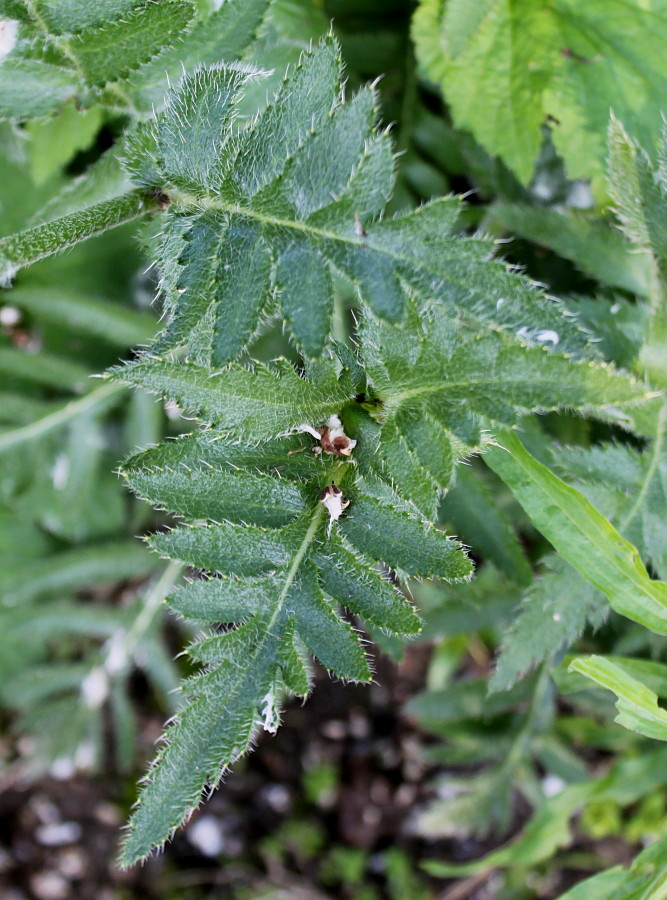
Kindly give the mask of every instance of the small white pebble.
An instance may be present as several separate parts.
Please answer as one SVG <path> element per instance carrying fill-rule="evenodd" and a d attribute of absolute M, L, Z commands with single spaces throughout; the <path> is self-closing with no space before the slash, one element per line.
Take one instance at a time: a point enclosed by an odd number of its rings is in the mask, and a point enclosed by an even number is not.
<path fill-rule="evenodd" d="M 95 747 L 92 741 L 82 741 L 77 748 L 75 755 L 74 762 L 77 769 L 84 771 L 90 770 L 93 766 L 95 761 Z"/>
<path fill-rule="evenodd" d="M 283 786 L 278 784 L 274 784 L 269 786 L 262 791 L 262 795 L 268 806 L 276 812 L 283 813 L 289 809 L 290 803 L 290 796 L 289 791 Z"/>
<path fill-rule="evenodd" d="M 30 886 L 33 893 L 40 900 L 67 900 L 70 896 L 70 886 L 67 880 L 57 872 L 53 871 L 49 872 L 40 872 L 31 877 L 30 882 Z"/>
<path fill-rule="evenodd" d="M 50 775 L 56 780 L 61 781 L 67 780 L 73 776 L 75 772 L 75 767 L 72 759 L 63 757 L 54 760 L 49 770 Z"/>
<path fill-rule="evenodd" d="M 81 697 L 86 706 L 92 709 L 97 709 L 101 707 L 109 695 L 109 678 L 107 672 L 101 667 L 97 667 L 92 669 L 88 675 L 83 680 L 81 686 Z"/>
<path fill-rule="evenodd" d="M 38 826 L 35 831 L 35 835 L 38 842 L 44 846 L 56 847 L 77 842 L 81 836 L 81 826 L 75 822 L 59 822 Z"/>
<path fill-rule="evenodd" d="M 564 788 L 566 786 L 564 781 L 559 777 L 553 774 L 547 774 L 542 780 L 542 789 L 546 797 L 549 798 L 559 794 Z"/>
<path fill-rule="evenodd" d="M 209 857 L 213 857 L 217 856 L 222 852 L 225 842 L 220 823 L 212 816 L 202 816 L 190 825 L 187 831 L 187 837 L 191 844 L 203 855 Z"/>
<path fill-rule="evenodd" d="M 86 857 L 81 849 L 75 847 L 71 847 L 62 851 L 58 860 L 58 869 L 62 875 L 70 880 L 74 880 L 82 878 L 86 871 Z"/>
<path fill-rule="evenodd" d="M 0 308 L 0 325 L 10 328 L 13 327 L 19 323 L 21 319 L 21 313 L 18 308 L 8 305 Z M 1 42 L 1 31 L 0 33 L 0 44 Z"/>

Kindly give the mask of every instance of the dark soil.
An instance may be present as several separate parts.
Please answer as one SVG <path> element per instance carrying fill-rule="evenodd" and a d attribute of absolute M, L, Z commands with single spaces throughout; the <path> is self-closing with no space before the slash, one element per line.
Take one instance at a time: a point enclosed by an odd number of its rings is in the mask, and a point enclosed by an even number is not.
<path fill-rule="evenodd" d="M 431 740 L 400 711 L 404 701 L 422 688 L 430 649 L 422 645 L 410 648 L 401 667 L 379 657 L 377 683 L 367 686 L 340 684 L 321 674 L 308 704 L 292 703 L 276 736 L 263 734 L 254 753 L 241 762 L 162 854 L 127 872 L 114 866 L 120 828 L 135 797 L 135 780 L 112 772 L 88 778 L 80 775 L 67 780 L 45 779 L 30 785 L 21 784 L 18 769 L 6 774 L 0 800 L 0 899 L 5 900 L 175 900 L 211 897 L 221 900 L 243 900 L 260 896 L 277 900 L 358 900 L 494 900 L 493 875 L 454 884 L 430 879 L 417 868 L 423 858 L 469 859 L 491 849 L 475 841 L 425 842 L 410 833 L 413 814 L 432 794 L 430 778 L 434 770 L 424 758 L 423 746 Z M 149 716 L 144 727 L 144 749 L 148 759 L 162 722 Z M 389 869 L 387 851 L 398 852 L 410 870 L 401 882 Z"/>

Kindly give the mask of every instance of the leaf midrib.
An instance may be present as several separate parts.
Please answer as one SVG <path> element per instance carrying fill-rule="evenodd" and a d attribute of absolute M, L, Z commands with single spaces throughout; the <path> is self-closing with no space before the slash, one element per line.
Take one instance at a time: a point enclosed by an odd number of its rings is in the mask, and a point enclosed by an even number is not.
<path fill-rule="evenodd" d="M 266 623 L 265 638 L 262 642 L 258 643 L 247 659 L 248 663 L 241 671 L 234 683 L 234 688 L 237 689 L 245 677 L 247 672 L 253 665 L 263 651 L 266 643 L 266 638 L 273 637 L 273 629 L 282 610 L 284 602 L 297 576 L 300 567 L 313 541 L 318 530 L 325 511 L 323 504 L 318 501 L 315 510 L 311 514 L 311 521 L 286 573 L 284 581 L 270 618 Z M 337 463 L 330 469 L 325 480 L 327 484 L 336 482 L 351 464 L 348 459 Z M 230 694 L 236 693 L 230 690 Z"/>
<path fill-rule="evenodd" d="M 414 267 L 418 265 L 411 259 L 407 258 L 384 245 L 374 244 L 372 231 L 363 237 L 349 236 L 313 225 L 306 221 L 295 219 L 285 219 L 231 203 L 204 196 L 196 196 L 180 190 L 169 189 L 170 196 L 173 201 L 187 207 L 216 210 L 223 213 L 253 219 L 264 225 L 299 231 L 309 236 L 340 243 L 362 249 L 366 248 L 385 255 L 396 263 Z M 475 289 L 466 281 L 453 277 L 449 270 L 445 276 L 440 272 L 424 264 L 419 264 L 419 268 L 440 280 L 445 277 L 452 284 L 469 292 Z"/>
<path fill-rule="evenodd" d="M 469 389 L 474 386 L 481 387 L 493 386 L 502 387 L 509 385 L 532 385 L 553 384 L 554 378 L 552 376 L 541 378 L 537 377 L 525 378 L 509 378 L 501 380 L 484 379 L 476 380 L 472 379 L 464 381 L 443 381 L 436 384 L 425 385 L 400 392 L 382 399 L 385 406 L 391 409 L 399 406 L 405 401 L 424 394 L 436 393 L 457 388 Z M 617 401 L 606 401 L 604 405 L 611 403 L 615 406 L 634 405 L 649 396 L 648 392 L 645 397 L 639 396 Z M 588 407 L 598 405 L 589 401 L 584 401 L 578 406 L 571 406 L 567 404 L 568 408 L 577 408 Z M 552 408 L 558 408 L 565 404 L 559 404 Z M 539 409 L 547 408 L 540 405 Z M 520 407 L 522 404 L 512 404 Z"/>

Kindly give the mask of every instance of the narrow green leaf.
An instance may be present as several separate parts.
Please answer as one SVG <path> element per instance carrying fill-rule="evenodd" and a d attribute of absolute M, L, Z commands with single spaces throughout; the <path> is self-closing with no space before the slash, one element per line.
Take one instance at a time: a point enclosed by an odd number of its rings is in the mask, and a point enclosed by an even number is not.
<path fill-rule="evenodd" d="M 224 146 L 236 112 L 235 105 L 242 88 L 256 72 L 248 67 L 231 65 L 223 67 L 199 68 L 187 78 L 187 90 L 178 89 L 171 92 L 168 101 L 169 116 L 180 123 L 179 129 L 155 127 L 160 169 L 168 181 L 187 190 L 199 191 L 210 183 L 219 164 L 217 148 Z"/>
<path fill-rule="evenodd" d="M 268 613 L 214 640 L 217 666 L 205 674 L 196 677 L 185 684 L 192 702 L 181 711 L 177 720 L 167 731 L 167 743 L 162 747 L 142 793 L 141 802 L 133 815 L 123 850 L 122 863 L 128 865 L 147 855 L 153 848 L 162 844 L 187 813 L 198 805 L 206 784 L 217 785 L 222 775 L 221 763 L 229 765 L 245 751 L 262 719 L 257 698 L 267 697 L 266 703 L 280 688 L 275 683 L 275 667 L 281 641 L 270 633 Z"/>
<path fill-rule="evenodd" d="M 5 570 L 0 577 L 0 589 L 6 604 L 13 605 L 27 602 L 46 593 L 72 591 L 92 584 L 146 575 L 155 569 L 155 559 L 138 540 L 94 545 L 62 552 L 30 563 L 30 578 L 26 580 L 24 567 L 19 571 Z"/>
<path fill-rule="evenodd" d="M 0 372 L 8 380 L 13 378 L 63 390 L 81 393 L 91 386 L 91 373 L 89 369 L 65 357 L 56 357 L 43 352 L 35 353 L 0 347 Z"/>
<path fill-rule="evenodd" d="M 107 384 L 86 394 L 82 397 L 63 403 L 41 417 L 21 427 L 8 430 L 0 434 L 0 454 L 8 451 L 23 444 L 30 443 L 41 438 L 62 427 L 81 415 L 93 410 L 100 412 L 118 402 L 123 392 L 123 386 L 116 384 Z"/>
<path fill-rule="evenodd" d="M 667 584 L 651 580 L 637 552 L 579 491 L 567 485 L 528 453 L 514 434 L 507 432 L 502 435 L 503 446 L 490 447 L 485 457 L 488 464 L 507 483 L 538 529 L 548 538 L 564 559 L 571 563 L 587 581 L 605 594 L 616 611 L 660 634 L 667 634 Z"/>
<path fill-rule="evenodd" d="M 472 862 L 462 863 L 445 863 L 435 861 L 425 864 L 424 868 L 436 877 L 457 878 L 498 867 L 503 868 L 515 865 L 532 866 L 552 858 L 557 850 L 570 844 L 572 840 L 571 817 L 589 802 L 610 800 L 625 806 L 662 787 L 667 776 L 659 767 L 667 765 L 667 751 L 661 749 L 632 758 L 624 759 L 614 765 L 609 772 L 599 779 L 568 786 L 555 796 L 547 800 L 527 824 L 518 838 L 511 843 Z"/>
<path fill-rule="evenodd" d="M 121 306 L 108 300 L 98 299 L 60 288 L 23 285 L 5 294 L 6 301 L 35 316 L 38 320 L 64 325 L 79 333 L 91 335 L 119 347 L 134 347 L 147 342 L 153 337 L 156 329 L 156 322 L 153 316 L 128 307 Z"/>
<path fill-rule="evenodd" d="M 613 900 L 656 900 L 664 893 L 667 876 L 667 839 L 660 837 L 636 856 L 629 868 L 625 870 L 620 864 L 579 882 L 572 888 L 558 898 L 558 900 Z"/>
<path fill-rule="evenodd" d="M 253 474 L 273 473 L 285 480 L 299 482 L 318 480 L 322 485 L 326 483 L 328 468 L 322 457 L 307 452 L 311 443 L 310 436 L 298 434 L 265 441 L 259 444 L 230 443 L 218 432 L 210 430 L 184 435 L 175 440 L 169 440 L 131 457 L 124 465 L 124 470 L 131 472 L 135 470 L 183 467 L 205 469 L 209 466 L 234 471 L 244 469 Z"/>
<path fill-rule="evenodd" d="M 618 711 L 615 721 L 629 729 L 650 738 L 667 741 L 667 712 L 658 705 L 658 696 L 648 687 L 632 675 L 623 664 L 595 655 L 587 657 L 578 657 L 570 663 L 570 670 L 579 672 L 603 687 L 613 692 L 617 697 L 616 707 Z"/>
<path fill-rule="evenodd" d="M 646 256 L 632 251 L 632 247 L 619 232 L 612 221 L 601 219 L 573 210 L 563 211 L 534 206 L 497 202 L 490 207 L 488 228 L 497 227 L 552 250 L 559 255 L 571 261 L 587 274 L 591 275 L 603 284 L 620 288 L 645 297 L 649 293 L 649 268 Z"/>

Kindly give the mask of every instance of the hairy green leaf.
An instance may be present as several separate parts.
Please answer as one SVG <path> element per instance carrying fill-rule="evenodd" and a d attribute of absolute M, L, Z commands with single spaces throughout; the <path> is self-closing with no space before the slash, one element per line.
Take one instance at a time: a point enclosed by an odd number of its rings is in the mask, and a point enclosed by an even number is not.
<path fill-rule="evenodd" d="M 667 387 L 667 367 L 664 362 L 667 355 L 667 175 L 663 167 L 652 165 L 646 153 L 629 138 L 623 127 L 616 119 L 612 119 L 609 134 L 609 176 L 610 190 L 622 228 L 638 250 L 648 254 L 650 261 L 648 288 L 650 311 L 643 343 L 639 355 L 639 363 L 654 383 L 661 388 Z M 663 149 L 667 144 L 667 130 L 662 135 Z"/>
<path fill-rule="evenodd" d="M 75 60 L 77 69 L 89 84 L 102 85 L 119 79 L 157 54 L 162 47 L 179 42 L 193 17 L 194 7 L 191 0 L 160 0 L 156 2 L 135 4 L 133 9 L 117 20 L 107 19 L 101 24 L 75 33 L 68 42 L 68 48 Z"/>
<path fill-rule="evenodd" d="M 108 230 L 138 218 L 156 209 L 155 201 L 141 191 L 133 191 L 33 227 L 4 238 L 0 239 L 0 284 L 9 281 L 19 269 Z"/>
<path fill-rule="evenodd" d="M 188 362 L 184 364 L 152 358 L 146 355 L 137 361 L 115 371 L 115 376 L 130 384 L 141 386 L 174 402 L 185 409 L 197 412 L 202 419 L 216 425 L 221 432 L 233 438 L 245 438 L 249 443 L 299 428 L 301 424 L 319 425 L 339 410 L 344 403 L 351 398 L 351 392 L 344 384 L 314 385 L 298 375 L 291 364 L 284 360 L 277 361 L 272 369 L 257 363 L 252 370 L 236 364 L 216 373 Z"/>
<path fill-rule="evenodd" d="M 566 561 L 558 557 L 548 557 L 545 570 L 523 596 L 519 614 L 503 635 L 502 650 L 489 685 L 490 691 L 507 691 L 523 676 L 544 660 L 552 659 L 579 638 L 588 624 L 598 628 L 607 617 L 608 605 L 603 594 L 597 590 Z"/>
<path fill-rule="evenodd" d="M 398 497 L 357 474 L 354 460 L 316 457 L 295 437 L 269 439 L 271 434 L 297 424 L 278 408 L 272 415 L 269 385 L 275 384 L 275 398 L 288 397 L 300 383 L 305 403 L 318 389 L 284 365 L 281 377 L 266 369 L 229 368 L 215 376 L 197 374 L 196 367 L 156 361 L 145 363 L 140 380 L 147 383 L 150 370 L 176 378 L 177 369 L 190 373 L 188 403 L 222 424 L 223 431 L 213 429 L 159 446 L 132 457 L 123 469 L 133 491 L 187 519 L 190 523 L 149 538 L 154 549 L 212 574 L 183 588 L 172 597 L 171 606 L 182 615 L 200 622 L 236 625 L 230 632 L 210 634 L 188 651 L 205 668 L 184 685 L 190 703 L 171 726 L 130 827 L 123 858 L 128 865 L 161 843 L 199 801 L 206 784 L 217 785 L 222 768 L 244 753 L 258 728 L 275 731 L 279 723 L 281 700 L 286 693 L 306 694 L 310 688 L 304 654 L 309 651 L 339 677 L 367 681 L 371 672 L 355 632 L 339 614 L 338 603 L 391 633 L 415 633 L 420 621 L 402 595 L 380 576 L 380 564 L 425 576 L 436 573 L 447 580 L 469 579 L 472 566 L 457 542 L 436 530 Z M 243 442 L 238 423 L 246 423 L 248 413 L 241 408 L 252 400 L 254 417 L 263 412 L 264 424 L 247 426 L 255 441 L 263 433 L 262 444 Z M 311 407 L 311 428 L 331 411 L 320 403 Z M 340 386 L 327 402 L 344 404 L 348 393 Z M 167 380 L 153 383 L 154 389 L 164 390 Z M 236 384 L 237 396 L 232 400 L 227 392 Z M 237 441 L 224 440 L 231 430 Z M 322 502 L 333 496 L 332 507 Z"/>
<path fill-rule="evenodd" d="M 384 472 L 424 514 L 434 519 L 438 496 L 451 486 L 455 461 L 483 447 L 488 438 L 483 431 L 487 423 L 513 424 L 523 412 L 570 408 L 593 414 L 620 415 L 622 409 L 648 396 L 644 386 L 604 365 L 581 362 L 538 346 L 531 347 L 499 330 L 488 330 L 480 334 L 472 321 L 452 321 L 441 308 L 435 307 L 424 317 L 411 308 L 403 325 L 387 323 L 370 314 L 365 316 L 360 329 L 360 354 L 377 403 L 367 409 L 383 425 L 372 439 L 368 425 L 365 440 L 355 430 L 354 437 L 360 439 L 360 450 L 376 468 L 375 456 L 384 462 Z M 548 340 L 555 334 L 545 332 Z"/>
<path fill-rule="evenodd" d="M 210 310 L 213 326 L 208 352 L 215 365 L 234 359 L 255 335 L 262 312 L 278 299 L 285 319 L 301 351 L 310 358 L 321 354 L 330 330 L 333 301 L 331 269 L 342 271 L 353 283 L 361 299 L 380 316 L 394 322 L 402 319 L 406 306 L 406 286 L 424 300 L 436 301 L 453 313 L 463 308 L 482 322 L 492 320 L 530 340 L 554 328 L 562 345 L 581 351 L 587 340 L 554 302 L 544 302 L 535 286 L 490 257 L 494 246 L 485 238 L 456 236 L 459 200 L 443 197 L 401 218 L 380 219 L 391 194 L 394 162 L 388 136 L 375 128 L 377 97 L 368 87 L 349 99 L 341 99 L 339 54 L 336 44 L 327 39 L 316 51 L 308 52 L 287 76 L 273 101 L 243 128 L 236 121 L 238 104 L 247 85 L 259 73 L 235 64 L 200 69 L 185 78 L 154 123 L 137 131 L 127 152 L 127 167 L 139 184 L 166 192 L 172 200 L 157 254 L 169 320 L 156 352 L 185 344 Z"/>

